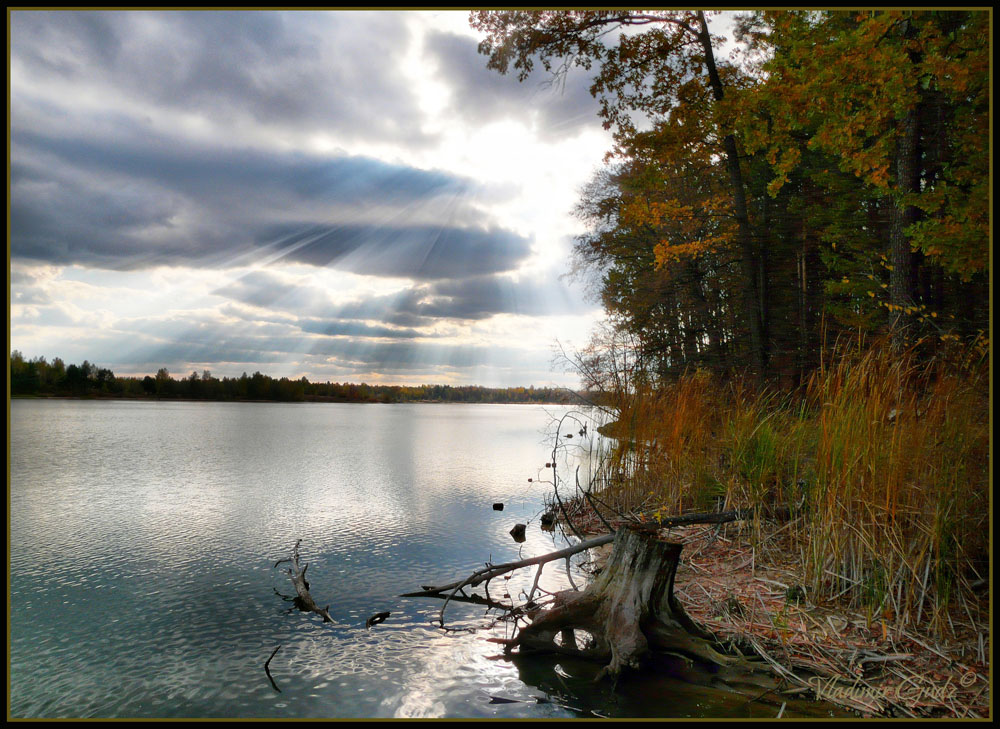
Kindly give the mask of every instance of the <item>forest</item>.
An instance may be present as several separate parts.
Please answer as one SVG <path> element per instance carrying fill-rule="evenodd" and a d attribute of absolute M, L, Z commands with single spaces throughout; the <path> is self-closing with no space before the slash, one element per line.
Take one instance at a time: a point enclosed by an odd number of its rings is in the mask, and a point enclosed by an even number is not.
<path fill-rule="evenodd" d="M 710 36 L 705 13 L 685 11 L 477 12 L 471 24 L 487 35 L 480 48 L 491 68 L 525 77 L 538 64 L 558 75 L 578 66 L 591 71 L 604 122 L 616 140 L 605 165 L 582 192 L 577 212 L 590 231 L 577 240 L 577 271 L 598 277 L 600 298 L 617 330 L 631 334 L 644 374 L 659 381 L 694 367 L 720 372 L 740 371 L 787 389 L 801 385 L 819 365 L 824 346 L 843 334 L 893 332 L 897 341 L 918 342 L 926 358 L 951 341 L 967 342 L 984 336 L 989 324 L 989 15 L 975 11 L 865 12 L 776 10 L 740 14 L 735 24 L 736 58 L 717 55 L 722 38 Z"/>
<path fill-rule="evenodd" d="M 375 402 L 386 403 L 419 402 L 518 403 L 564 403 L 575 399 L 566 389 L 525 387 L 490 388 L 479 386 L 427 385 L 413 386 L 310 382 L 305 376 L 298 379 L 276 378 L 256 372 L 248 376 L 245 372 L 239 377 L 214 377 L 208 369 L 200 373 L 194 371 L 187 377 L 175 379 L 166 368 L 160 368 L 155 376 L 133 377 L 116 377 L 112 371 L 85 361 L 81 364 L 66 364 L 58 356 L 49 362 L 43 355 L 26 360 L 21 352 L 14 350 L 10 359 L 10 387 L 12 397 L 67 397 L 177 399 L 223 401 L 335 402 Z"/>

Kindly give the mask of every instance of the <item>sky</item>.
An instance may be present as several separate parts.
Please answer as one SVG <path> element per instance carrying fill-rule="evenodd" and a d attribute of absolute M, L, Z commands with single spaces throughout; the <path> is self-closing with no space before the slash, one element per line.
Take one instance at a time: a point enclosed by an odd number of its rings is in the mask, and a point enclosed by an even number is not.
<path fill-rule="evenodd" d="M 110 367 L 118 376 L 151 374 L 165 366 L 175 378 L 206 370 L 219 377 L 255 372 L 321 381 L 394 384 L 577 385 L 555 353 L 583 348 L 602 313 L 584 281 L 568 278 L 573 240 L 584 228 L 571 214 L 580 190 L 600 167 L 612 141 L 598 118 L 586 73 L 576 69 L 559 85 L 539 71 L 523 83 L 488 69 L 466 11 L 298 11 L 282 12 L 12 11 L 10 17 L 9 181 L 10 347 L 23 355 Z"/>

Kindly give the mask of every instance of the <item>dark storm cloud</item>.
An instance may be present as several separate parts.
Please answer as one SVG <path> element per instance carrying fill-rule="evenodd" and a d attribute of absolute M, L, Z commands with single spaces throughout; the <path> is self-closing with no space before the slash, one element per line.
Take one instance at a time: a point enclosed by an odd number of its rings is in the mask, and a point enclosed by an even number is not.
<path fill-rule="evenodd" d="M 382 373 L 433 370 L 439 372 L 446 369 L 461 370 L 482 366 L 493 368 L 522 368 L 536 366 L 540 369 L 546 370 L 549 354 L 515 349 L 499 349 L 487 345 L 471 344 L 454 345 L 442 343 L 416 342 L 386 342 L 338 340 L 325 340 L 309 351 L 310 355 L 332 359 L 337 365 L 359 373 L 376 371 Z"/>
<path fill-rule="evenodd" d="M 326 156 L 237 145 L 248 131 L 322 133 L 347 143 L 357 140 L 418 144 L 421 116 L 414 93 L 399 69 L 411 38 L 404 15 L 396 13 L 146 12 L 17 11 L 11 14 L 11 252 L 12 258 L 124 270 L 161 265 L 229 266 L 268 257 L 383 276 L 405 276 L 428 280 L 512 270 L 529 254 L 530 240 L 496 226 L 475 202 L 493 200 L 501 193 L 453 174 L 341 154 Z M 187 125 L 165 123 L 171 119 L 212 121 L 216 140 L 190 137 Z M 107 99 L 99 106 L 75 103 L 77 99 Z"/>
<path fill-rule="evenodd" d="M 92 175 L 97 174 L 151 183 L 201 199 L 205 196 L 233 199 L 273 200 L 280 204 L 312 199 L 354 206 L 379 202 L 401 205 L 424 201 L 441 194 L 468 194 L 475 183 L 445 172 L 422 170 L 363 157 L 317 157 L 298 152 L 281 153 L 249 148 L 219 148 L 148 132 L 123 118 L 115 125 L 114 138 L 91 138 L 62 134 L 49 136 L 13 125 L 12 146 L 24 151 L 27 160 L 12 164 L 12 182 L 23 184 L 45 180 L 45 171 L 38 162 L 47 161 Z"/>
<path fill-rule="evenodd" d="M 238 256 L 263 253 L 317 266 L 331 266 L 368 274 L 434 279 L 511 270 L 530 253 L 530 240 L 500 228 L 463 225 L 464 220 L 483 216 L 469 201 L 481 192 L 474 182 L 445 172 L 412 168 L 363 157 L 324 157 L 246 149 L 217 149 L 161 136 L 140 138 L 129 123 L 121 123 L 117 141 L 48 135 L 16 127 L 12 130 L 11 255 L 19 258 L 121 269 L 160 265 L 228 265 Z M 451 222 L 431 224 L 420 220 L 438 212 L 451 215 Z"/>
<path fill-rule="evenodd" d="M 300 329 L 307 333 L 318 334 L 333 337 L 350 337 L 396 339 L 411 339 L 423 337 L 427 335 L 414 329 L 398 329 L 382 326 L 374 326 L 352 321 L 331 321 L 320 319 L 307 319 L 299 322 Z"/>
<path fill-rule="evenodd" d="M 421 140 L 417 100 L 399 69 L 410 39 L 404 19 L 393 13 L 236 12 L 176 11 L 137 12 L 67 11 L 46 12 L 18 11 L 11 13 L 12 58 L 39 80 L 58 78 L 97 91 L 102 87 L 157 106 L 202 114 L 220 123 L 253 122 L 300 130 L 332 132 L 345 139 L 384 137 L 412 141 Z M 381 60 L 376 66 L 368 60 L 374 56 Z"/>
<path fill-rule="evenodd" d="M 332 304 L 327 293 L 318 287 L 291 282 L 268 272 L 258 270 L 212 293 L 255 308 L 245 309 L 232 305 L 224 307 L 221 313 L 259 325 L 270 323 L 312 334 L 376 338 L 405 339 L 429 336 L 425 333 L 411 328 L 394 328 L 387 326 L 366 324 L 355 317 L 342 317 L 339 308 Z"/>
<path fill-rule="evenodd" d="M 591 78 L 581 69 L 570 69 L 564 83 L 555 82 L 542 71 L 537 70 L 525 81 L 519 83 L 515 74 L 502 75 L 486 67 L 487 57 L 478 53 L 478 42 L 473 38 L 440 31 L 431 31 L 425 39 L 425 50 L 437 61 L 441 78 L 452 88 L 451 111 L 481 125 L 505 117 L 523 120 L 534 111 L 537 115 L 537 130 L 547 136 L 573 135 L 586 128 L 600 127 L 598 115 L 599 105 L 590 93 Z"/>
<path fill-rule="evenodd" d="M 417 286 L 397 295 L 375 299 L 357 305 L 357 309 L 371 308 L 378 304 L 385 305 L 388 319 L 400 325 L 418 326 L 438 320 L 478 321 L 502 314 L 533 316 L 580 313 L 586 306 L 554 276 L 522 276 L 517 281 L 503 275 L 480 275 L 458 280 L 439 281 Z M 341 313 L 350 311 L 346 306 Z"/>

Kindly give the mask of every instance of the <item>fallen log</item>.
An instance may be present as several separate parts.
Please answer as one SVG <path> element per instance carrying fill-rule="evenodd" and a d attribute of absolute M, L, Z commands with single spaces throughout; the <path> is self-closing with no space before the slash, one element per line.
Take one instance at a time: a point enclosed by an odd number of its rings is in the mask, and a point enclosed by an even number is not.
<path fill-rule="evenodd" d="M 780 506 L 767 509 L 760 507 L 747 507 L 718 512 L 706 512 L 685 514 L 667 517 L 645 516 L 646 520 L 641 522 L 630 524 L 636 528 L 651 530 L 698 524 L 719 524 L 752 519 L 761 513 L 772 518 L 781 520 L 789 519 L 794 512 L 792 508 L 787 506 Z"/>
<path fill-rule="evenodd" d="M 615 540 L 615 533 L 601 535 L 581 541 L 564 549 L 539 556 L 497 565 L 489 564 L 463 579 L 439 586 L 422 586 L 421 590 L 402 594 L 401 597 L 435 597 L 444 598 L 445 602 L 440 611 L 439 624 L 444 628 L 444 614 L 449 602 L 454 599 L 466 587 L 474 587 L 500 576 L 521 568 L 538 565 L 540 567 L 550 561 L 567 558 L 582 551 L 610 543 Z M 757 515 L 757 508 L 750 507 L 722 512 L 695 513 L 664 518 L 655 521 L 628 524 L 630 529 L 654 533 L 660 529 L 676 526 L 704 523 L 724 523 L 752 518 Z M 779 509 L 778 513 L 788 513 L 787 509 Z"/>
<path fill-rule="evenodd" d="M 295 544 L 290 558 L 279 560 L 275 563 L 274 568 L 285 562 L 290 562 L 291 566 L 285 570 L 289 575 L 297 594 L 294 602 L 299 609 L 305 612 L 313 612 L 321 616 L 324 622 L 333 622 L 332 618 L 329 613 L 329 605 L 324 608 L 318 606 L 309 592 L 309 584 L 304 577 L 309 563 L 299 567 L 299 552 L 300 538 Z"/>
<path fill-rule="evenodd" d="M 401 597 L 439 597 L 444 593 L 450 591 L 456 592 L 465 586 L 474 587 L 496 577 L 521 568 L 541 564 L 573 555 L 591 548 L 612 542 L 615 538 L 615 534 L 606 534 L 586 540 L 554 552 L 539 556 L 497 565 L 488 564 L 483 568 L 472 573 L 469 577 L 440 586 L 423 586 L 421 590 L 402 594 Z"/>

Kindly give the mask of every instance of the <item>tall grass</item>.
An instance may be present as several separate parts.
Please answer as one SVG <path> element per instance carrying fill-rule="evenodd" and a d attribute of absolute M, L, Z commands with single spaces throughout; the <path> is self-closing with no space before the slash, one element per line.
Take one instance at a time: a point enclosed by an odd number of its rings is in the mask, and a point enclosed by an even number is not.
<path fill-rule="evenodd" d="M 878 619 L 901 626 L 929 622 L 934 632 L 946 629 L 946 606 L 963 582 L 981 571 L 988 554 L 989 462 L 988 363 L 968 352 L 929 358 L 915 347 L 900 352 L 885 339 L 868 346 L 858 341 L 843 345 L 815 372 L 803 394 L 762 393 L 733 380 L 724 383 L 703 372 L 695 372 L 664 388 L 635 388 L 616 397 L 615 447 L 608 453 L 599 488 L 623 510 L 656 509 L 665 514 L 723 506 L 780 505 L 795 506 L 799 521 L 785 532 L 800 556 L 801 580 L 815 600 L 846 600 Z M 767 537 L 755 521 L 754 539 Z"/>
<path fill-rule="evenodd" d="M 678 512 L 701 506 L 725 493 L 725 486 L 716 480 L 716 465 L 719 460 L 717 435 L 722 427 L 715 383 L 706 373 L 697 372 L 666 388 L 656 389 L 643 385 L 627 393 L 613 392 L 611 407 L 617 414 L 617 421 L 606 431 L 615 437 L 618 445 L 610 451 L 603 464 L 599 488 L 614 498 L 620 511 L 636 511 L 652 506 Z"/>
<path fill-rule="evenodd" d="M 987 552 L 989 420 L 985 369 L 970 362 L 941 359 L 922 362 L 915 347 L 900 353 L 884 342 L 869 349 L 856 348 L 840 353 L 833 366 L 818 371 L 809 384 L 808 398 L 815 423 L 815 465 L 807 528 L 803 532 L 806 576 L 817 595 L 841 590 L 843 582 L 857 587 L 849 594 L 872 612 L 902 624 L 941 619 L 955 583 Z"/>

